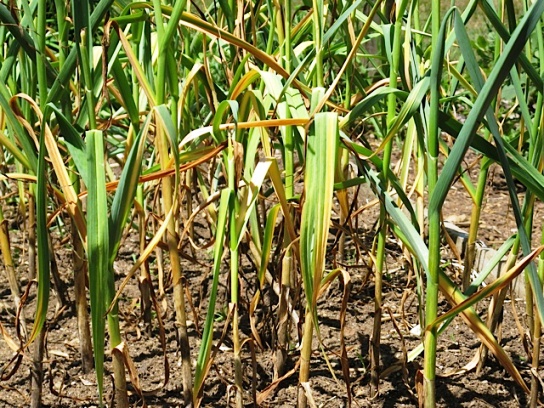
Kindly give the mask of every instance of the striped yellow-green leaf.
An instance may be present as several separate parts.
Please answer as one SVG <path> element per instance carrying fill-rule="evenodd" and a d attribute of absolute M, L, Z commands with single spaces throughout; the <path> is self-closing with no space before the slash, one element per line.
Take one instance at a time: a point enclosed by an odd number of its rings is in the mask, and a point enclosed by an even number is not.
<path fill-rule="evenodd" d="M 300 250 L 301 266 L 307 303 L 312 313 L 316 314 L 315 307 L 319 287 L 323 274 L 325 262 L 325 251 L 329 228 L 334 184 L 334 173 L 338 135 L 338 118 L 336 113 L 317 113 L 315 119 L 315 130 L 308 138 L 304 184 L 305 188 L 300 233 Z"/>
<path fill-rule="evenodd" d="M 87 163 L 89 174 L 87 205 L 87 217 L 88 233 L 87 246 L 91 311 L 92 331 L 94 348 L 95 364 L 100 401 L 102 401 L 103 389 L 104 361 L 105 335 L 105 321 L 104 317 L 107 305 L 106 291 L 109 269 L 109 236 L 107 203 L 106 180 L 104 165 L 104 147 L 102 131 L 95 130 L 86 132 L 87 156 Z"/>

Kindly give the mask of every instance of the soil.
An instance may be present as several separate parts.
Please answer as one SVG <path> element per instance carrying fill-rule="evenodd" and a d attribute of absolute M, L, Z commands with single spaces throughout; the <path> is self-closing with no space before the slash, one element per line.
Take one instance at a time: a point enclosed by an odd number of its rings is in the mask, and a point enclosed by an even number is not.
<path fill-rule="evenodd" d="M 381 347 L 382 377 L 380 381 L 379 396 L 373 399 L 369 396 L 370 371 L 369 344 L 374 318 L 374 278 L 368 266 L 370 248 L 377 215 L 377 207 L 372 207 L 359 214 L 359 239 L 362 244 L 362 259 L 355 259 L 352 242 L 348 239 L 345 265 L 351 279 L 344 332 L 349 372 L 351 402 L 353 407 L 417 407 L 415 378 L 423 363 L 422 354 L 409 363 L 405 356 L 420 343 L 421 335 L 418 331 L 418 301 L 415 289 L 416 280 L 397 241 L 392 236 L 388 243 L 383 305 Z M 528 397 L 491 354 L 482 370 L 455 373 L 471 361 L 481 344 L 459 316 L 439 338 L 437 391 L 438 407 L 516 407 L 528 405 Z M 171 287 L 161 304 L 165 325 L 166 353 L 169 364 L 169 380 L 163 388 L 165 368 L 156 319 L 148 333 L 140 315 L 138 282 L 134 277 L 124 291 L 119 304 L 124 339 L 138 371 L 143 390 L 159 389 L 142 400 L 132 388 L 130 400 L 133 406 L 164 407 L 181 407 L 181 364 L 174 321 Z M 92 407 L 98 405 L 95 373 L 83 374 L 78 355 L 78 343 L 75 313 L 71 304 L 60 312 L 57 298 L 52 294 L 49 309 L 43 391 L 43 407 Z M 347 393 L 340 360 L 340 317 L 344 285 L 336 280 L 319 299 L 321 349 L 316 338 L 311 364 L 311 387 L 316 406 L 343 407 L 348 405 Z M 259 393 L 273 382 L 272 315 L 278 298 L 267 289 L 263 296 L 264 302 L 257 311 L 259 332 L 265 349 L 254 348 L 255 361 L 252 361 L 251 342 L 245 342 L 242 355 L 245 374 L 245 405 L 253 405 L 252 384 Z M 490 246 L 500 245 L 515 229 L 509 198 L 498 168 L 493 167 L 495 174 L 487 190 L 479 237 Z M 193 361 L 196 361 L 211 282 L 212 254 L 206 251 L 197 251 L 199 264 L 184 260 L 183 267 L 193 309 L 189 311 L 193 321 L 189 331 Z M 500 342 L 528 384 L 531 379 L 528 349 L 517 326 L 527 327 L 524 301 L 508 297 L 499 334 Z M 224 407 L 234 405 L 232 345 L 228 329 L 205 384 L 202 407 Z M 30 369 L 31 349 L 24 352 L 20 367 L 10 378 L 0 382 L 0 407 L 25 407 L 30 405 Z M 262 403 L 262 407 L 292 407 L 296 405 L 298 386 L 298 328 L 292 327 L 293 346 L 289 356 L 287 371 L 293 370 Z M 11 242 L 16 251 L 17 272 L 23 285 L 27 284 L 26 236 L 16 219 L 16 208 L 4 202 L 4 211 L 10 223 Z M 74 298 L 71 254 L 69 246 L 63 239 L 68 234 L 60 226 L 54 230 L 54 252 L 70 303 Z M 244 339 L 252 338 L 246 310 L 256 288 L 255 267 L 242 255 L 241 317 L 240 327 Z M 458 182 L 452 190 L 443 209 L 444 217 L 454 217 L 457 225 L 466 226 L 470 219 L 470 199 Z M 0 321 L 9 337 L 16 339 L 12 301 L 7 280 L 0 281 Z M 134 255 L 139 253 L 136 237 L 129 236 L 122 244 L 116 267 L 118 286 L 134 261 Z M 219 343 L 226 315 L 228 271 L 226 259 L 222 273 L 214 345 Z M 3 336 L 0 336 L 0 362 L 4 367 L 3 376 L 13 367 L 8 364 L 14 355 Z M 110 357 L 106 356 L 105 397 L 108 407 L 113 392 Z M 210 235 L 205 220 L 199 220 L 196 233 L 203 243 L 209 241 Z M 25 305 L 28 317 L 35 308 L 35 285 Z M 451 264 L 447 273 L 458 282 L 460 272 Z M 475 306 L 480 315 L 485 315 L 488 302 L 484 301 Z M 543 220 L 544 210 L 540 202 L 535 220 Z M 371 191 L 363 188 L 360 198 L 373 199 Z M 450 307 L 441 296 L 440 311 L 445 313 Z M 452 259 L 452 254 L 444 248 L 444 259 Z M 187 244 L 182 252 L 192 254 Z M 535 242 L 540 239 L 540 232 L 535 232 Z"/>

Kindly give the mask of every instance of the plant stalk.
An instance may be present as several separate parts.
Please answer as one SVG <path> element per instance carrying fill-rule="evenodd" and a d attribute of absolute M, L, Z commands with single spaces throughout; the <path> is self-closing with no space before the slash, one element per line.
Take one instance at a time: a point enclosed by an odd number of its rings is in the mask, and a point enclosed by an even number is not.
<path fill-rule="evenodd" d="M 88 304 L 86 296 L 86 264 L 84 256 L 84 247 L 79 234 L 73 223 L 71 231 L 73 248 L 72 254 L 74 273 L 74 293 L 77 318 L 78 335 L 80 344 L 80 356 L 82 363 L 82 369 L 83 373 L 89 373 L 93 367 L 93 353 L 89 321 Z"/>
<path fill-rule="evenodd" d="M 186 404 L 192 402 L 192 379 L 190 355 L 190 349 L 187 326 L 187 320 L 185 298 L 183 286 L 183 277 L 181 269 L 181 262 L 177 246 L 178 244 L 178 236 L 175 227 L 175 217 L 172 217 L 168 223 L 166 237 L 166 242 L 170 258 L 174 299 L 174 306 L 176 317 L 176 323 L 179 334 L 180 350 L 182 361 L 182 375 L 183 397 Z M 161 182 L 162 188 L 162 201 L 164 214 L 168 214 L 172 209 L 173 203 L 173 189 L 171 177 L 164 177 Z M 168 168 L 169 162 L 168 146 L 164 132 L 160 131 L 160 126 L 156 126 L 160 132 L 156 140 L 162 170 Z M 177 213 L 177 209 L 172 210 Z"/>
<path fill-rule="evenodd" d="M 440 247 L 441 231 L 440 208 L 429 208 L 429 253 L 428 266 L 429 270 L 426 283 L 425 316 L 425 325 L 436 320 L 438 308 L 438 283 L 440 268 Z M 428 172 L 428 193 L 431 198 L 437 184 L 438 174 L 439 134 L 438 126 L 439 90 L 441 66 L 433 66 L 430 103 L 430 116 L 428 124 L 428 154 L 427 158 Z M 435 386 L 436 370 L 436 351 L 438 334 L 437 327 L 425 331 L 424 348 L 424 402 L 425 408 L 434 408 L 436 404 L 436 390 Z M 433 54 L 438 52 L 441 46 L 438 42 L 440 27 L 440 2 L 432 2 L 431 18 L 432 30 L 432 48 Z"/>

